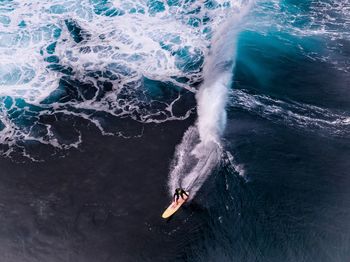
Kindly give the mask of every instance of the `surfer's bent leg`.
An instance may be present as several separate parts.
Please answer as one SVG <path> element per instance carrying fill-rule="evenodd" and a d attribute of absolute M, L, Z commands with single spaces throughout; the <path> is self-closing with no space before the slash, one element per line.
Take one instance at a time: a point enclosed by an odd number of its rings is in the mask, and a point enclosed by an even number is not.
<path fill-rule="evenodd" d="M 185 199 L 185 195 L 184 197 L 185 194 L 188 198 L 188 195 L 183 189 L 180 194 L 181 198 L 184 199 Z"/>
<path fill-rule="evenodd" d="M 177 203 L 179 199 L 179 196 L 176 192 L 173 197 L 174 198 L 174 202 L 176 202 Z"/>

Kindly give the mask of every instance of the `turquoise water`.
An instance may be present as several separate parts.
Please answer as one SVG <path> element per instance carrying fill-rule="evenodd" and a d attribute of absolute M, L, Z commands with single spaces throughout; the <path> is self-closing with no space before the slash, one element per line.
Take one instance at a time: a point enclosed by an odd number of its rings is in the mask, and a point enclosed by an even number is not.
<path fill-rule="evenodd" d="M 2 172 L 0 183 L 0 221 L 4 226 L 0 233 L 4 261 L 300 261 L 348 261 L 350 257 L 350 187 L 349 170 L 350 141 L 349 40 L 350 2 L 337 0 L 283 1 L 238 1 L 234 0 L 198 1 L 177 0 L 171 1 L 101 1 L 49 0 L 37 2 L 8 0 L 0 2 L 0 164 Z M 180 185 L 190 192 L 192 200 L 169 221 L 160 219 L 161 211 L 167 206 L 174 188 Z"/>

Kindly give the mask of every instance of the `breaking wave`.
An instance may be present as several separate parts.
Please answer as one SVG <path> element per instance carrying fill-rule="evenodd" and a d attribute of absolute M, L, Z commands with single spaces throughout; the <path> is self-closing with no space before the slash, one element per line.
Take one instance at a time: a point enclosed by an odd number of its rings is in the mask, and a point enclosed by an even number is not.
<path fill-rule="evenodd" d="M 164 2 L 143 0 L 135 1 L 87 1 L 67 0 L 64 4 L 56 0 L 49 0 L 36 2 L 7 0 L 0 3 L 0 85 L 0 121 L 1 149 L 4 155 L 11 155 L 13 151 L 19 149 L 26 155 L 24 144 L 27 142 L 50 146 L 59 150 L 78 146 L 82 140 L 79 128 L 72 127 L 63 134 L 57 127 L 57 120 L 79 118 L 93 125 L 106 135 L 134 136 L 142 134 L 142 126 L 137 133 L 123 128 L 123 124 L 108 124 L 108 118 L 129 119 L 143 124 L 186 119 L 192 112 L 195 104 L 190 105 L 180 113 L 175 109 L 187 95 L 196 92 L 196 85 L 203 78 L 201 73 L 204 57 L 208 50 L 213 33 L 227 16 L 227 10 L 240 9 L 240 1 L 168 1 Z M 166 92 L 162 83 L 167 83 Z"/>
<path fill-rule="evenodd" d="M 206 58 L 203 69 L 203 82 L 196 95 L 198 119 L 194 126 L 190 127 L 185 134 L 180 145 L 177 146 L 174 162 L 170 171 L 169 186 L 170 193 L 174 192 L 175 188 L 180 187 L 190 192 L 190 198 L 194 197 L 196 193 L 200 188 L 211 172 L 217 165 L 222 157 L 223 151 L 221 143 L 221 135 L 223 134 L 226 122 L 226 111 L 225 109 L 229 90 L 231 86 L 233 78 L 233 70 L 235 62 L 235 55 L 237 35 L 242 26 L 242 19 L 250 9 L 251 3 L 246 1 L 238 12 L 229 14 L 227 19 L 213 37 L 210 50 Z"/>

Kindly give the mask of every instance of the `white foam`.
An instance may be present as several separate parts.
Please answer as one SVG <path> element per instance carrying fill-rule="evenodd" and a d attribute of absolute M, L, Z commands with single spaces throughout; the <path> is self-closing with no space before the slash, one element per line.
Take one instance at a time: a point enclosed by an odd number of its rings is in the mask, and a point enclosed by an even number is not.
<path fill-rule="evenodd" d="M 268 120 L 295 128 L 301 129 L 310 132 L 319 132 L 320 134 L 344 137 L 350 135 L 349 122 L 350 116 L 345 112 L 334 112 L 331 110 L 312 105 L 300 103 L 293 101 L 286 101 L 275 99 L 265 95 L 250 94 L 244 90 L 236 90 L 231 91 L 229 102 L 229 107 L 241 109 L 250 112 Z"/>
<path fill-rule="evenodd" d="M 226 20 L 214 34 L 211 44 L 211 49 L 206 57 L 203 72 L 203 82 L 196 96 L 198 117 L 197 123 L 186 132 L 182 141 L 176 151 L 175 162 L 172 167 L 169 177 L 169 193 L 172 194 L 176 187 L 181 187 L 190 192 L 190 197 L 193 198 L 212 171 L 220 161 L 222 153 L 221 136 L 224 130 L 226 122 L 226 113 L 225 109 L 229 88 L 232 82 L 235 59 L 236 42 L 237 34 L 241 28 L 242 24 L 242 19 L 250 8 L 251 2 L 244 2 L 238 12 L 229 13 Z"/>
<path fill-rule="evenodd" d="M 143 123 L 158 122 L 187 118 L 191 114 L 191 110 L 180 116 L 174 116 L 173 107 L 179 97 L 167 103 L 156 112 L 151 107 L 152 99 L 141 100 L 136 94 L 145 92 L 143 78 L 173 83 L 192 92 L 197 92 L 191 84 L 199 81 L 201 77 L 201 60 L 207 52 L 210 42 L 211 34 L 225 18 L 228 7 L 239 9 L 239 1 L 216 1 L 216 7 L 209 7 L 199 1 L 180 2 L 177 6 L 164 3 L 164 11 L 154 13 L 149 7 L 149 1 L 142 0 L 134 1 L 111 1 L 106 3 L 109 7 L 120 10 L 120 14 L 113 17 L 106 16 L 106 12 L 97 12 L 98 5 L 93 1 L 67 0 L 63 3 L 57 0 L 29 1 L 30 0 L 3 2 L 0 14 L 7 16 L 6 22 L 0 24 L 0 97 L 20 98 L 33 105 L 40 106 L 40 116 L 51 115 L 57 113 L 80 117 L 91 122 L 105 134 L 112 134 L 105 130 L 99 119 L 93 116 L 92 111 L 99 112 L 118 117 L 130 117 Z M 59 81 L 65 77 L 65 73 L 48 69 L 49 64 L 46 60 L 55 55 L 61 66 L 72 69 L 72 76 L 68 78 L 92 85 L 98 90 L 93 98 L 80 101 L 56 102 L 49 105 L 40 104 L 58 87 Z M 12 145 L 19 141 L 33 139 L 39 142 L 57 147 L 67 148 L 67 145 L 56 139 L 48 124 L 45 137 L 34 138 L 29 127 L 18 126 L 10 115 L 8 107 L 2 106 L 1 111 L 6 128 L 1 131 L 4 136 L 2 143 Z M 82 28 L 83 40 L 77 44 L 68 31 L 65 21 L 74 21 Z M 112 90 L 98 97 L 100 89 L 99 82 L 108 81 L 112 83 Z M 100 76 L 98 80 L 89 74 L 96 71 L 110 72 L 114 78 Z M 47 47 L 56 43 L 56 47 L 53 53 L 48 51 Z M 188 82 L 177 81 L 178 77 L 185 77 Z M 77 146 L 80 142 L 78 138 L 71 146 Z M 23 110 L 14 105 L 14 110 Z M 191 19 L 198 24 L 190 24 Z M 124 135 L 118 131 L 113 134 Z M 130 98 L 121 98 L 121 94 Z"/>

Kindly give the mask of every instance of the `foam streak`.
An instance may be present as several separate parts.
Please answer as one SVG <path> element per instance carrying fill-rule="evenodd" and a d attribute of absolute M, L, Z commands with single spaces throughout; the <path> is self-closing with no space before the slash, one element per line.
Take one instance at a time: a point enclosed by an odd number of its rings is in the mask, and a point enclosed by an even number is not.
<path fill-rule="evenodd" d="M 177 148 L 173 165 L 170 173 L 169 184 L 170 193 L 174 192 L 176 187 L 181 187 L 190 192 L 190 197 L 193 198 L 212 171 L 220 161 L 223 150 L 221 144 L 221 136 L 224 130 L 226 122 L 226 113 L 225 109 L 228 96 L 228 91 L 232 84 L 233 72 L 235 61 L 235 55 L 237 34 L 241 27 L 242 19 L 249 9 L 251 4 L 249 2 L 243 4 L 239 12 L 231 15 L 214 35 L 211 44 L 211 48 L 206 58 L 203 70 L 203 75 L 204 81 L 196 96 L 198 105 L 197 109 L 198 115 L 198 119 L 195 125 L 191 127 L 185 134 L 181 143 Z"/>

